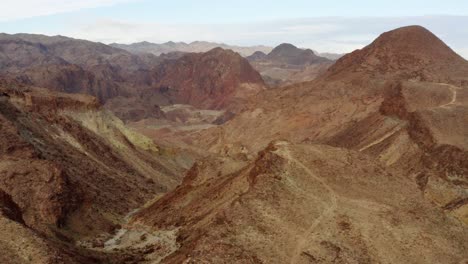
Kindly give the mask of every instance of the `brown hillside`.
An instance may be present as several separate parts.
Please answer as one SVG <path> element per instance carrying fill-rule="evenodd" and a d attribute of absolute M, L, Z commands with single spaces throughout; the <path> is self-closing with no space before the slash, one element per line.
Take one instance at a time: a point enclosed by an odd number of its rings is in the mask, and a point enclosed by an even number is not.
<path fill-rule="evenodd" d="M 465 60 L 456 53 L 435 35 L 428 30 L 420 26 L 411 26 L 401 28 L 384 33 L 369 45 L 361 50 L 357 50 L 344 56 L 336 62 L 334 66 L 329 69 L 328 78 L 341 78 L 351 73 L 371 75 L 373 77 L 385 76 L 393 78 L 416 79 L 414 80 L 441 82 L 448 82 L 450 78 L 456 77 L 466 81 L 466 76 L 462 75 L 467 69 L 467 64 Z"/>

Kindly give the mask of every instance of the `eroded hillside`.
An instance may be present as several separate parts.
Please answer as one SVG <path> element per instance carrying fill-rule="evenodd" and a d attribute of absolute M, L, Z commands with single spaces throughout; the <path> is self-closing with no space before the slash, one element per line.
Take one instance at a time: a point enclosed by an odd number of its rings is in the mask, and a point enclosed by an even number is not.
<path fill-rule="evenodd" d="M 2 243 L 11 254 L 16 254 L 32 263 L 70 263 L 66 259 L 46 260 L 56 255 L 48 255 L 50 250 L 59 252 L 61 256 L 63 250 L 72 252 L 70 258 L 75 260 L 74 255 L 90 256 L 85 253 L 76 253 L 76 248 L 66 249 L 76 242 L 98 234 L 111 232 L 119 226 L 124 216 L 134 209 L 141 207 L 155 196 L 173 188 L 180 182 L 184 170 L 191 166 L 195 156 L 172 149 L 162 148 L 156 145 L 153 141 L 126 128 L 121 121 L 108 112 L 103 111 L 94 97 L 83 95 L 73 95 L 57 93 L 38 88 L 25 86 L 11 81 L 4 81 L 1 85 L 0 107 L 1 133 L 0 189 L 6 203 L 3 207 L 7 218 L 2 233 Z M 24 232 L 32 248 L 37 247 L 39 252 L 24 250 L 16 241 L 17 232 Z M 43 246 L 52 249 L 42 250 Z M 45 259 L 40 261 L 42 253 Z"/>
<path fill-rule="evenodd" d="M 467 260 L 467 146 L 467 83 L 468 63 L 426 29 L 414 26 L 385 33 L 366 48 L 343 57 L 323 76 L 316 80 L 262 93 L 251 99 L 248 108 L 222 126 L 204 131 L 196 135 L 183 135 L 181 139 L 212 151 L 223 157 L 219 162 L 204 161 L 195 165 L 186 176 L 183 184 L 136 215 L 133 225 L 151 225 L 156 230 L 179 229 L 180 249 L 165 259 L 165 263 L 231 262 L 254 263 L 456 263 Z"/>

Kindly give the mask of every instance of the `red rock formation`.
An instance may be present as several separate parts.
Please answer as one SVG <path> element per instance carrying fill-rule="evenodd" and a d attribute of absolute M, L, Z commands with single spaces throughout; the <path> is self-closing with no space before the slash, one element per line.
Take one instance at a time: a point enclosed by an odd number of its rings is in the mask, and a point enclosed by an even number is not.
<path fill-rule="evenodd" d="M 179 59 L 161 65 L 155 75 L 160 76 L 158 83 L 159 91 L 170 94 L 174 98 L 174 102 L 179 103 L 189 104 L 202 109 L 219 109 L 225 107 L 236 97 L 242 97 L 248 94 L 257 92 L 263 88 L 264 84 L 262 78 L 252 67 L 247 60 L 232 51 L 216 48 L 206 53 L 194 54 L 188 54 Z"/>
<path fill-rule="evenodd" d="M 150 107 L 175 103 L 190 104 L 199 108 L 220 109 L 237 100 L 242 100 L 263 89 L 264 83 L 259 75 L 246 60 L 236 53 L 218 48 L 206 53 L 194 54 L 172 54 L 159 57 L 149 54 L 135 55 L 120 49 L 92 42 L 61 37 L 51 37 L 24 34 L 12 35 L 2 34 L 0 38 L 0 74 L 12 78 L 20 80 L 27 85 L 33 85 L 65 93 L 84 93 L 97 97 L 102 104 L 116 98 L 129 98 L 128 104 L 122 107 L 123 99 L 117 103 L 110 103 L 108 109 L 114 110 L 121 117 L 130 119 L 150 117 L 156 117 L 160 114 L 156 111 L 142 111 L 141 106 Z"/>

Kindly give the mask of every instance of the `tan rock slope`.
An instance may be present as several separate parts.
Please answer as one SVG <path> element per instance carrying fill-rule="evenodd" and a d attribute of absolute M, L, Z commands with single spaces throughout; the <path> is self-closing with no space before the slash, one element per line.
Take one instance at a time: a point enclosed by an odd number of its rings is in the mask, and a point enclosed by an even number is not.
<path fill-rule="evenodd" d="M 253 163 L 233 171 L 220 163 L 215 165 L 202 163 L 193 168 L 182 185 L 139 214 L 135 220 L 135 224 L 147 224 L 159 229 L 180 228 L 178 241 L 182 247 L 166 259 L 162 263 L 458 263 L 466 258 L 466 238 L 468 231 L 465 225 L 445 214 L 425 199 L 414 182 L 400 171 L 389 169 L 369 156 L 358 152 L 321 145 L 300 144 L 296 145 L 284 141 L 276 142 L 263 151 Z"/>

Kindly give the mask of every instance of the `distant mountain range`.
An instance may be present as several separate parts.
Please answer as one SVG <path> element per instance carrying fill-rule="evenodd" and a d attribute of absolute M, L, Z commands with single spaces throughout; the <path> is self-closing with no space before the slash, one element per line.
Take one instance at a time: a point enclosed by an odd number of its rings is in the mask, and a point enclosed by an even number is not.
<path fill-rule="evenodd" d="M 245 57 L 253 55 L 256 52 L 269 53 L 275 48 L 268 46 L 261 45 L 253 46 L 239 46 L 220 43 L 201 41 L 197 41 L 189 43 L 181 42 L 172 42 L 172 41 L 160 44 L 145 41 L 129 44 L 112 43 L 110 46 L 126 50 L 133 53 L 150 53 L 159 56 L 159 55 L 174 52 L 205 52 L 218 47 L 225 49 L 230 49 Z M 320 53 L 316 51 L 313 51 L 316 55 L 330 59 L 336 60 L 345 54 L 325 53 Z"/>
<path fill-rule="evenodd" d="M 202 41 L 197 41 L 189 43 L 179 42 L 172 42 L 172 41 L 160 44 L 153 43 L 144 41 L 145 42 L 141 42 L 130 44 L 123 44 L 113 43 L 109 45 L 111 46 L 123 49 L 133 53 L 150 53 L 158 56 L 164 53 L 179 52 L 206 52 L 212 49 L 219 47 L 225 49 L 230 49 L 240 54 L 245 57 L 251 55 L 257 51 L 261 51 L 267 53 L 273 49 L 270 47 L 261 45 L 257 46 L 244 47 L 240 46 L 233 46 L 221 43 L 208 42 Z"/>
<path fill-rule="evenodd" d="M 321 56 L 310 49 L 301 49 L 291 44 L 283 43 L 273 49 L 270 53 L 266 54 L 260 51 L 256 52 L 247 58 L 256 70 L 260 72 L 267 83 L 272 87 L 277 86 L 294 83 L 313 80 L 318 76 L 326 71 L 335 61 Z"/>

